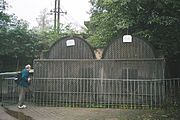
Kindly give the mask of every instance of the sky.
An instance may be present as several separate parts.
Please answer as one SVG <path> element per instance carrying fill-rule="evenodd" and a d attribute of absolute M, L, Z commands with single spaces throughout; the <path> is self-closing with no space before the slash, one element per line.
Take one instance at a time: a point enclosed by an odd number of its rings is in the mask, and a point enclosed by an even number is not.
<path fill-rule="evenodd" d="M 10 7 L 8 8 L 8 12 L 9 14 L 13 14 L 14 13 L 18 18 L 19 19 L 23 19 L 29 22 L 30 23 L 30 27 L 37 26 L 37 22 L 36 19 L 40 14 L 41 10 L 42 12 L 46 7 L 48 11 L 52 10 L 54 7 L 54 1 L 56 0 L 6 0 Z M 61 0 L 61 9 L 65 12 L 66 10 L 67 14 L 66 15 L 62 14 L 61 15 L 60 20 L 61 20 L 60 22 L 65 24 L 67 23 L 71 23 L 74 27 L 79 28 L 82 26 L 83 27 L 85 27 L 83 22 L 89 20 L 89 16 L 90 16 L 88 13 L 90 9 L 90 4 L 88 1 L 90 0 Z M 49 15 L 53 22 L 53 15 Z"/>

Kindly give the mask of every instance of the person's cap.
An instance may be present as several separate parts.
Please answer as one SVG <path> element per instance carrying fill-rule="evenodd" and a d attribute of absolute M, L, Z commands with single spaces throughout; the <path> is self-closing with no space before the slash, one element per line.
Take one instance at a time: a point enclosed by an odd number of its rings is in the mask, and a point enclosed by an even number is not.
<path fill-rule="evenodd" d="M 27 69 L 31 68 L 31 64 L 30 66 L 29 64 L 24 67 Z"/>

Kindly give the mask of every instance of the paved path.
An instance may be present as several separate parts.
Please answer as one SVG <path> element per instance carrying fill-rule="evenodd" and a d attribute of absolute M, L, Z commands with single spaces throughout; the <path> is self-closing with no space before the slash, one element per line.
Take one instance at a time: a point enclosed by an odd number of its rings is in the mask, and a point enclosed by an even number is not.
<path fill-rule="evenodd" d="M 11 114 L 13 110 L 15 112 L 17 112 L 14 114 L 16 118 L 19 117 L 23 117 L 25 118 L 25 116 L 28 117 L 28 118 L 28 120 L 133 120 L 136 116 L 137 118 L 137 114 L 144 112 L 143 110 L 138 110 L 120 109 L 111 109 L 93 108 L 74 108 L 56 107 L 39 107 L 29 106 L 28 108 L 24 109 L 18 109 L 17 106 L 8 106 L 7 109 L 9 109 Z M 8 120 L 14 120 L 9 118 Z M 7 119 L 4 119 L 0 118 L 0 119 L 5 120 Z M 22 119 L 22 120 L 26 120 L 26 119 Z M 31 119 L 29 119 L 29 118 L 33 118 Z"/>
<path fill-rule="evenodd" d="M 147 119 L 152 120 L 160 119 L 165 120 L 171 120 L 169 119 L 173 116 L 166 115 L 163 111 L 159 110 L 146 110 L 140 109 L 142 110 L 136 109 L 117 109 L 97 108 L 81 108 L 61 107 L 47 107 L 33 106 L 29 106 L 25 109 L 18 109 L 17 106 L 13 105 L 11 106 L 6 106 L 5 109 L 2 107 L 0 107 L 0 120 L 143 120 Z M 180 119 L 176 119 L 172 118 L 172 120 L 178 120 Z M 155 119 L 153 119 L 153 115 L 154 115 Z"/>
<path fill-rule="evenodd" d="M 5 112 L 4 108 L 0 106 L 0 120 L 17 120 L 17 119 L 11 116 Z"/>

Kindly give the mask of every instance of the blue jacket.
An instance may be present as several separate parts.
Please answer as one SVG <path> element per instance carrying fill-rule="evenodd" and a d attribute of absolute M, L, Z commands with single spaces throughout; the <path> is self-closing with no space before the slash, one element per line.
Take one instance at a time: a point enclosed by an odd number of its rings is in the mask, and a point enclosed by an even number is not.
<path fill-rule="evenodd" d="M 19 84 L 20 86 L 24 87 L 28 87 L 29 85 L 28 81 L 29 75 L 29 71 L 27 69 L 23 69 L 21 73 L 22 75 L 22 79 Z"/>

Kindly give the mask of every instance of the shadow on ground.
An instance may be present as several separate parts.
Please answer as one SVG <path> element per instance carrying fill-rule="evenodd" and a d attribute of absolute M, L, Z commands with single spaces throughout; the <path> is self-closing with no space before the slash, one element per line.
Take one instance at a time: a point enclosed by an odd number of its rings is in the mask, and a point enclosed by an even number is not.
<path fill-rule="evenodd" d="M 27 116 L 23 113 L 18 111 L 14 111 L 9 109 L 5 107 L 4 106 L 4 111 L 11 116 L 19 120 L 34 120 L 32 117 L 28 116 Z"/>

